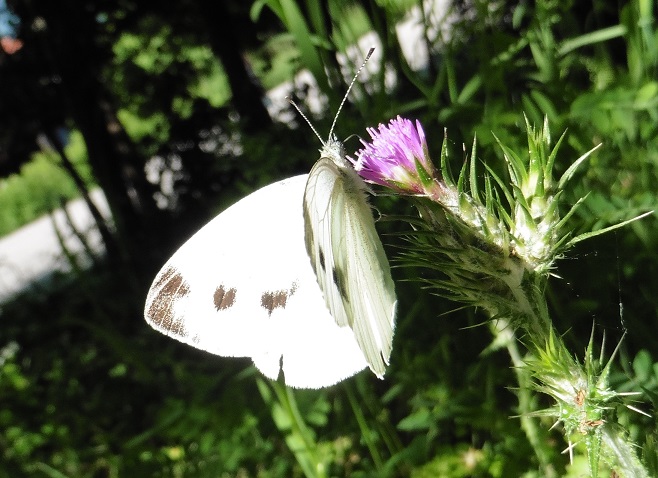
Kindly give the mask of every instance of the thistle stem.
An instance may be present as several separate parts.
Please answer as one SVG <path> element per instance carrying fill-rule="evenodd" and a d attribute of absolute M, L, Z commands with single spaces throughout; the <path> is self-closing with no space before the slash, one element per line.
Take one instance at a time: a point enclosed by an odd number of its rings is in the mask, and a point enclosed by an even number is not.
<path fill-rule="evenodd" d="M 540 426 L 537 419 L 529 415 L 535 410 L 532 389 L 532 380 L 524 363 L 516 341 L 510 341 L 507 345 L 507 349 L 514 366 L 514 370 L 519 386 L 516 394 L 519 402 L 519 418 L 523 429 L 528 439 L 530 444 L 534 450 L 542 470 L 542 476 L 549 478 L 554 478 L 558 476 L 554 466 L 552 464 L 552 456 L 546 448 L 546 436 L 545 429 Z"/>
<path fill-rule="evenodd" d="M 537 419 L 530 416 L 535 409 L 533 401 L 532 381 L 518 346 L 518 340 L 514 331 L 507 321 L 503 318 L 491 323 L 490 329 L 495 337 L 494 341 L 504 343 L 511 360 L 518 385 L 515 393 L 518 399 L 518 412 L 521 425 L 538 460 L 544 477 L 549 478 L 556 478 L 558 475 L 552 463 L 552 458 L 546 447 L 546 434 L 544 430 L 538 423 Z"/>
<path fill-rule="evenodd" d="M 632 443 L 625 435 L 620 427 L 605 424 L 602 428 L 602 433 L 603 453 L 609 457 L 614 457 L 615 465 L 615 469 L 618 475 L 623 477 L 646 478 L 650 476 L 647 470 L 640 461 L 637 455 L 637 446 Z"/>

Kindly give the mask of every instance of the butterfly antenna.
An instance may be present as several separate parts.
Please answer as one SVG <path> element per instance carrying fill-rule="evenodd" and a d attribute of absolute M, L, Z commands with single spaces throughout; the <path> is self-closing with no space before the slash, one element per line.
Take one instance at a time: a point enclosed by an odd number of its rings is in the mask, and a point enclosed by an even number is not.
<path fill-rule="evenodd" d="M 338 117 L 347 99 L 350 92 L 358 77 L 360 73 L 363 69 L 373 53 L 375 48 L 371 47 L 368 52 L 363 62 L 356 72 L 352 80 L 349 85 L 345 94 L 340 104 L 335 116 L 329 132 L 329 141 L 332 137 L 333 131 L 335 127 Z"/>
<path fill-rule="evenodd" d="M 297 111 L 310 127 L 311 129 L 315 134 L 323 145 L 325 145 L 324 141 L 318 133 L 317 131 L 307 117 L 301 110 L 298 106 L 292 99 L 292 98 L 287 96 L 286 98 L 288 101 Z"/>

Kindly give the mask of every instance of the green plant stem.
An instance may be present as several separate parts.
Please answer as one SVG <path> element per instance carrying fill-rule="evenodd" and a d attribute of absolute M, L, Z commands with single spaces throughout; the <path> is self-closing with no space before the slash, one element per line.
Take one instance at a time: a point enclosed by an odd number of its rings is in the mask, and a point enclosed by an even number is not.
<path fill-rule="evenodd" d="M 623 478 L 629 477 L 636 478 L 649 478 L 649 473 L 640 461 L 637 455 L 637 446 L 630 442 L 627 436 L 620 427 L 607 424 L 601 427 L 602 438 L 602 442 L 604 449 L 602 455 L 608 457 L 613 456 L 615 461 L 611 466 L 619 476 Z"/>
<path fill-rule="evenodd" d="M 520 326 L 524 328 L 536 342 L 543 342 L 550 334 L 552 327 L 552 323 L 549 315 L 544 293 L 545 287 L 545 282 L 544 275 L 531 273 L 518 264 L 512 263 L 510 266 L 510 270 L 515 272 L 501 278 L 505 281 L 516 306 L 515 308 L 521 316 L 522 320 L 511 324 L 514 326 Z"/>
<path fill-rule="evenodd" d="M 371 437 L 371 433 L 360 406 L 350 384 L 346 384 L 345 388 L 349 402 L 361 432 L 361 436 L 369 450 L 371 456 L 377 470 L 382 470 L 383 466 L 383 461 L 375 443 L 374 442 Z"/>
<path fill-rule="evenodd" d="M 310 462 L 311 469 L 306 471 L 308 477 L 323 478 L 327 477 L 326 468 L 317 455 L 317 445 L 303 419 L 297 406 L 292 390 L 287 387 L 276 382 L 273 382 L 273 387 L 279 399 L 280 403 L 288 414 L 291 422 L 291 432 L 287 437 L 287 441 L 291 449 L 300 461 Z M 301 442 L 304 446 L 300 449 L 296 446 Z"/>
<path fill-rule="evenodd" d="M 519 388 L 515 391 L 519 401 L 518 408 L 520 422 L 529 442 L 535 453 L 542 469 L 542 476 L 549 478 L 554 478 L 558 476 L 546 447 L 543 430 L 539 425 L 536 419 L 529 415 L 534 411 L 533 405 L 532 380 L 528 373 L 521 353 L 518 347 L 518 342 L 515 333 L 506 320 L 498 319 L 491 328 L 496 340 L 504 343 L 512 362 Z"/>
<path fill-rule="evenodd" d="M 258 380 L 258 387 L 262 397 L 269 408 L 276 426 L 284 434 L 286 443 L 296 459 L 307 478 L 327 478 L 327 470 L 325 464 L 320 458 L 317 451 L 317 444 L 312 433 L 306 425 L 297 406 L 293 391 L 284 385 L 277 382 L 271 382 L 271 390 L 264 381 Z M 272 398 L 272 389 L 277 399 Z"/>

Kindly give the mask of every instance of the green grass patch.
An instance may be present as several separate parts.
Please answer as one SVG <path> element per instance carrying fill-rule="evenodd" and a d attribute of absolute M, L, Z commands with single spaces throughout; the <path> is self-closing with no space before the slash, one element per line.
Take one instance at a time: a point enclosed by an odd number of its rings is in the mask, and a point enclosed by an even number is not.
<path fill-rule="evenodd" d="M 0 236 L 6 235 L 57 208 L 61 206 L 61 201 L 66 201 L 78 197 L 79 193 L 71 177 L 58 165 L 59 159 L 55 152 L 38 152 L 33 155 L 32 159 L 21 168 L 20 172 L 0 180 Z M 83 139 L 79 132 L 72 132 L 65 150 L 67 155 L 88 185 L 93 184 Z"/>

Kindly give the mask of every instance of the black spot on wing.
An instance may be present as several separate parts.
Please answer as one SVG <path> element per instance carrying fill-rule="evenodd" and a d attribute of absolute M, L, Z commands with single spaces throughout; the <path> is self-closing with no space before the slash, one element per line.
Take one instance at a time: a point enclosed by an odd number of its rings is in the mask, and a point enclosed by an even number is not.
<path fill-rule="evenodd" d="M 325 259 L 324 253 L 321 247 L 319 247 L 319 261 L 323 272 L 326 272 Z"/>
<path fill-rule="evenodd" d="M 157 290 L 157 294 L 152 301 L 148 309 L 148 319 L 158 328 L 178 336 L 185 337 L 188 335 L 184 325 L 184 321 L 182 317 L 177 317 L 174 312 L 174 305 L 176 301 L 184 298 L 189 294 L 190 290 L 189 285 L 175 268 L 170 266 L 158 277 L 157 281 L 153 284 L 152 288 Z"/>
<path fill-rule="evenodd" d="M 315 240 L 313 236 L 312 229 L 310 228 L 311 220 L 310 213 L 308 209 L 306 201 L 304 199 L 303 206 L 303 216 L 304 220 L 305 230 L 304 236 L 307 253 L 310 258 L 312 267 L 315 272 L 316 268 L 316 259 L 315 255 L 314 246 Z M 306 200 L 306 191 L 305 193 L 305 198 Z"/>
<path fill-rule="evenodd" d="M 286 290 L 272 291 L 264 292 L 261 296 L 261 306 L 267 310 L 270 317 L 275 309 L 280 308 L 285 309 L 288 300 L 295 292 L 297 288 L 297 284 L 293 284 L 291 288 Z"/>
<path fill-rule="evenodd" d="M 237 291 L 235 288 L 231 288 L 227 289 L 224 285 L 220 285 L 215 291 L 213 295 L 213 303 L 217 311 L 225 310 L 228 309 L 234 305 Z"/>
<path fill-rule="evenodd" d="M 332 279 L 335 285 L 339 291 L 340 295 L 344 302 L 349 303 L 349 299 L 347 291 L 345 287 L 345 279 L 344 275 L 340 269 L 334 267 L 332 271 Z"/>

